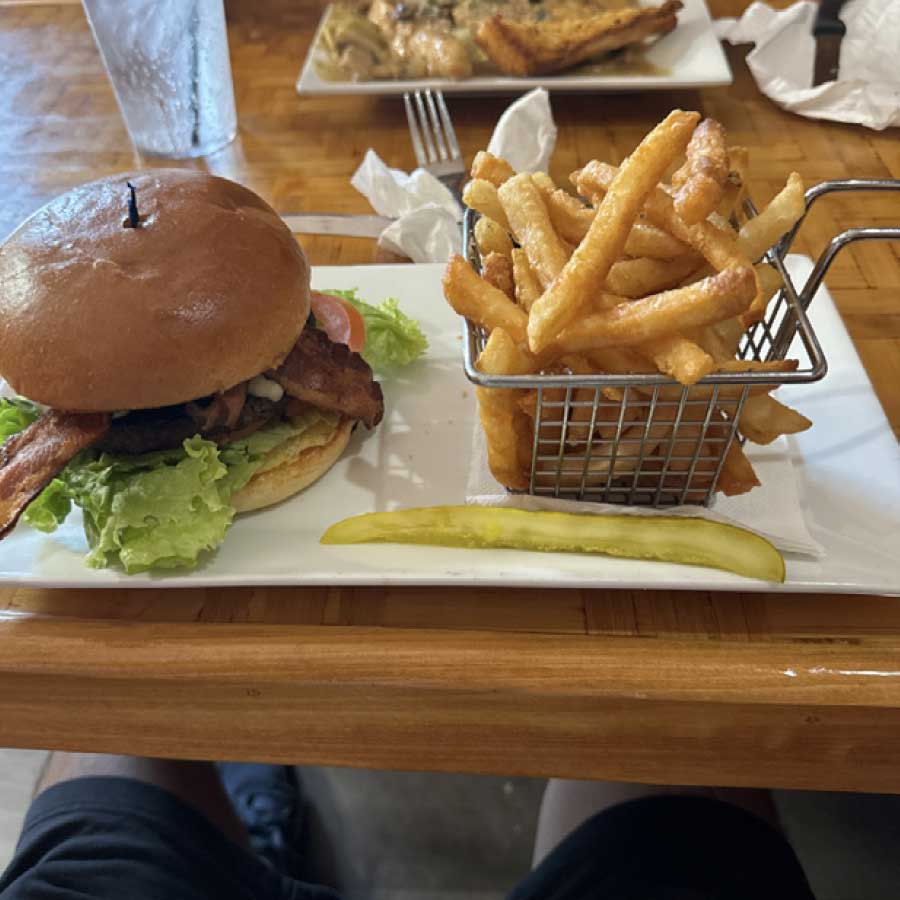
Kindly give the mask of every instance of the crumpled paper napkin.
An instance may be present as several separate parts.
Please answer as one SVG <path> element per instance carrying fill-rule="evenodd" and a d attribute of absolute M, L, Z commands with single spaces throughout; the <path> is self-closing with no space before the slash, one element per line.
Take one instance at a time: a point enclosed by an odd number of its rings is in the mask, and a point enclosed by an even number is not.
<path fill-rule="evenodd" d="M 805 0 L 779 12 L 760 2 L 753 2 L 739 19 L 723 18 L 714 23 L 717 36 L 734 44 L 754 42 L 755 48 L 747 57 L 747 63 L 761 91 L 781 107 L 806 117 L 858 124 L 877 130 L 900 125 L 900 68 L 897 63 L 900 50 L 900 0 L 854 0 L 843 7 L 840 16 L 847 29 L 841 45 L 838 81 L 812 87 L 816 47 L 812 31 L 818 4 Z"/>
<path fill-rule="evenodd" d="M 367 198 L 377 214 L 396 219 L 379 237 L 379 244 L 387 250 L 407 256 L 417 263 L 444 262 L 453 254 L 461 252 L 461 229 L 462 211 L 451 193 L 437 178 L 420 168 L 408 173 L 388 167 L 373 150 L 369 148 L 362 163 L 352 177 L 351 184 Z M 514 101 L 500 117 L 488 147 L 490 152 L 505 158 L 519 171 L 546 170 L 555 145 L 557 133 L 547 91 L 539 88 Z"/>

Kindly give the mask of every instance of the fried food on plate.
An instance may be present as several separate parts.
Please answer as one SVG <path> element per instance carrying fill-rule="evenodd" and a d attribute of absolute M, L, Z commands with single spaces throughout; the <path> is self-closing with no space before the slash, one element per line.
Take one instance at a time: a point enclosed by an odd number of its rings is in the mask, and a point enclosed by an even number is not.
<path fill-rule="evenodd" d="M 485 151 L 479 151 L 474 158 L 470 170 L 471 179 L 480 179 L 488 181 L 496 187 L 500 187 L 505 182 L 516 174 L 512 166 L 505 160 Z"/>
<path fill-rule="evenodd" d="M 706 119 L 697 127 L 687 147 L 685 164 L 673 175 L 672 184 L 678 189 L 675 198 L 675 210 L 686 224 L 692 225 L 705 219 L 717 209 L 723 197 L 730 170 L 725 130 L 720 123 L 713 119 Z"/>
<path fill-rule="evenodd" d="M 508 75 L 525 77 L 562 71 L 605 53 L 642 41 L 651 36 L 665 34 L 677 27 L 677 13 L 682 7 L 680 0 L 669 0 L 657 7 L 611 11 L 588 18 L 522 23 L 497 15 L 484 21 L 475 33 L 475 40 L 500 71 Z"/>
<path fill-rule="evenodd" d="M 513 275 L 515 284 L 515 300 L 527 313 L 531 307 L 541 294 L 542 288 L 531 266 L 525 251 L 519 247 L 512 250 Z"/>
<path fill-rule="evenodd" d="M 497 191 L 514 237 L 527 254 L 530 265 L 544 288 L 549 286 L 567 263 L 570 253 L 554 229 L 546 207 L 539 191 L 526 172 L 508 179 Z"/>
<path fill-rule="evenodd" d="M 477 210 L 483 216 L 494 220 L 508 231 L 510 227 L 497 193 L 497 187 L 490 181 L 480 178 L 475 178 L 467 183 L 464 189 L 462 198 L 467 207 Z"/>
<path fill-rule="evenodd" d="M 496 253 L 511 259 L 512 243 L 508 229 L 490 217 L 483 215 L 479 219 L 475 226 L 474 233 L 476 243 L 480 255 L 484 257 L 491 253 Z"/>
<path fill-rule="evenodd" d="M 730 318 L 741 314 L 751 304 L 755 290 L 755 282 L 752 268 L 726 270 L 708 277 L 697 283 L 618 305 L 611 309 L 593 313 L 572 324 L 558 335 L 556 343 L 569 350 L 579 351 L 612 346 L 633 346 L 671 334 L 679 328 L 691 328 L 709 324 L 721 318 Z"/>
<path fill-rule="evenodd" d="M 647 197 L 654 189 L 671 163 L 684 150 L 699 119 L 699 114 L 675 110 L 649 133 L 619 169 L 602 201 L 586 236 L 547 291 L 533 306 L 529 317 L 528 338 L 532 350 L 537 353 L 551 343 L 558 333 L 576 318 L 589 302 L 592 289 L 604 282 L 611 267 L 623 253 L 631 227 Z"/>
<path fill-rule="evenodd" d="M 482 276 L 487 282 L 507 295 L 511 300 L 515 300 L 515 287 L 513 279 L 513 266 L 510 257 L 497 252 L 489 252 L 482 257 Z"/>
<path fill-rule="evenodd" d="M 622 384 L 537 383 L 529 389 L 478 388 L 479 408 L 492 474 L 507 487 L 540 493 L 606 491 L 615 483 L 626 490 L 667 491 L 689 502 L 704 499 L 712 488 L 729 495 L 750 491 L 759 482 L 735 435 L 761 444 L 809 428 L 810 420 L 771 397 L 780 374 L 798 369 L 798 360 L 764 358 L 766 348 L 753 343 L 755 359 L 735 358 L 749 349 L 745 336 L 783 284 L 780 272 L 767 261 L 753 263 L 801 217 L 805 206 L 802 181 L 795 173 L 757 219 L 739 218 L 748 164 L 746 150 L 729 146 L 723 127 L 689 112 L 675 111 L 654 129 L 619 167 L 594 159 L 570 177 L 583 199 L 567 194 L 545 172 L 516 173 L 506 161 L 485 152 L 477 155 L 465 199 L 484 216 L 475 227 L 482 276 L 460 257 L 451 259 L 444 276 L 445 297 L 453 308 L 486 331 L 488 339 L 476 366 L 489 375 L 622 376 Z M 721 373 L 757 373 L 754 382 L 703 383 L 704 378 Z M 678 384 L 646 384 L 628 376 L 667 375 Z M 674 186 L 662 181 L 674 169 Z"/>
<path fill-rule="evenodd" d="M 504 292 L 477 275 L 461 256 L 455 256 L 449 261 L 443 280 L 445 297 L 456 312 L 490 331 L 501 327 L 518 342 L 524 341 L 528 318 L 525 312 L 511 300 Z"/>
<path fill-rule="evenodd" d="M 531 427 L 518 402 L 523 391 L 477 387 L 476 392 L 482 426 L 486 437 L 491 471 L 502 475 L 501 481 L 510 487 L 523 489 L 528 486 L 526 467 L 532 451 Z M 527 350 L 520 346 L 501 328 L 495 328 L 477 362 L 478 368 L 487 374 L 502 375 L 523 375 L 535 371 L 535 360 Z"/>
<path fill-rule="evenodd" d="M 779 238 L 793 227 L 805 212 L 804 184 L 798 173 L 794 172 L 789 175 L 786 185 L 758 215 L 748 221 L 741 229 L 738 239 L 738 245 L 742 252 L 753 261 L 759 260 Z"/>

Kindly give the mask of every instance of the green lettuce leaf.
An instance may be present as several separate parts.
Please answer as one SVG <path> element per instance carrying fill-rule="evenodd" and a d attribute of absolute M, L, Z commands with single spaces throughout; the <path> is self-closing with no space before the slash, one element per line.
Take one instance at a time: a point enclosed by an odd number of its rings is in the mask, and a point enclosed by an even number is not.
<path fill-rule="evenodd" d="M 270 464 L 280 445 L 300 436 L 301 448 L 327 442 L 337 422 L 336 415 L 309 408 L 302 416 L 265 427 L 244 439 L 222 447 L 196 436 L 184 441 L 182 447 L 135 456 L 119 456 L 85 450 L 28 506 L 23 519 L 42 531 L 52 532 L 67 517 L 73 503 L 82 508 L 85 532 L 91 549 L 85 560 L 90 567 L 100 568 L 120 564 L 129 575 L 151 569 L 168 569 L 194 566 L 202 552 L 216 548 L 222 541 L 236 513 L 230 498 L 258 471 Z"/>
<path fill-rule="evenodd" d="M 48 533 L 53 532 L 64 521 L 71 511 L 72 505 L 67 485 L 63 478 L 55 478 L 50 483 L 29 505 L 23 513 L 23 521 L 40 531 Z"/>
<path fill-rule="evenodd" d="M 29 401 L 19 398 L 9 399 L 3 398 L 0 402 L 0 444 L 13 435 L 21 431 L 38 418 L 40 410 L 37 406 Z"/>
<path fill-rule="evenodd" d="M 85 531 L 91 550 L 86 559 L 88 566 L 99 568 L 119 562 L 128 574 L 153 568 L 166 569 L 194 565 L 202 551 L 212 549 L 220 544 L 236 512 L 229 502 L 228 468 L 220 459 L 217 444 L 195 436 L 185 441 L 182 448 L 133 457 L 114 457 L 106 454 L 86 463 L 67 467 L 63 475 L 70 496 L 83 511 Z"/>
<path fill-rule="evenodd" d="M 417 321 L 400 311 L 397 299 L 388 298 L 376 307 L 360 299 L 355 290 L 326 290 L 330 294 L 338 296 L 352 304 L 363 316 L 366 326 L 366 342 L 361 354 L 374 371 L 381 371 L 407 365 L 422 356 L 428 348 L 428 342 Z"/>

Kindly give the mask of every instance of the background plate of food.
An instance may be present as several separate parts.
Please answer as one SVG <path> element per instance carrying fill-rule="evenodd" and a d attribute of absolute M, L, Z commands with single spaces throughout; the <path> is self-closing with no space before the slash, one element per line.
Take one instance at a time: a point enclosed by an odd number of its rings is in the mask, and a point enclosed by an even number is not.
<path fill-rule="evenodd" d="M 354 93 L 389 94 L 430 87 L 458 93 L 512 93 L 539 86 L 565 91 L 659 89 L 731 84 L 732 75 L 703 0 L 513 0 L 343 0 L 326 8 L 299 77 L 296 88 L 301 94 Z"/>

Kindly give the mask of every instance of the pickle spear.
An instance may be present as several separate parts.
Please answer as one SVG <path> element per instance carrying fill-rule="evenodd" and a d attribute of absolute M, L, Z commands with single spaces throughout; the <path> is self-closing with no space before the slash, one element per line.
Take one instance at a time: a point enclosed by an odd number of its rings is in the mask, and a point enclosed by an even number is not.
<path fill-rule="evenodd" d="M 742 528 L 698 518 L 580 514 L 471 506 L 436 506 L 360 515 L 342 520 L 329 528 L 320 539 L 322 544 L 401 543 L 472 548 L 503 548 L 536 551 L 594 553 L 612 556 L 671 562 L 717 568 L 751 578 L 783 583 L 786 569 L 781 554 L 768 540 Z"/>

